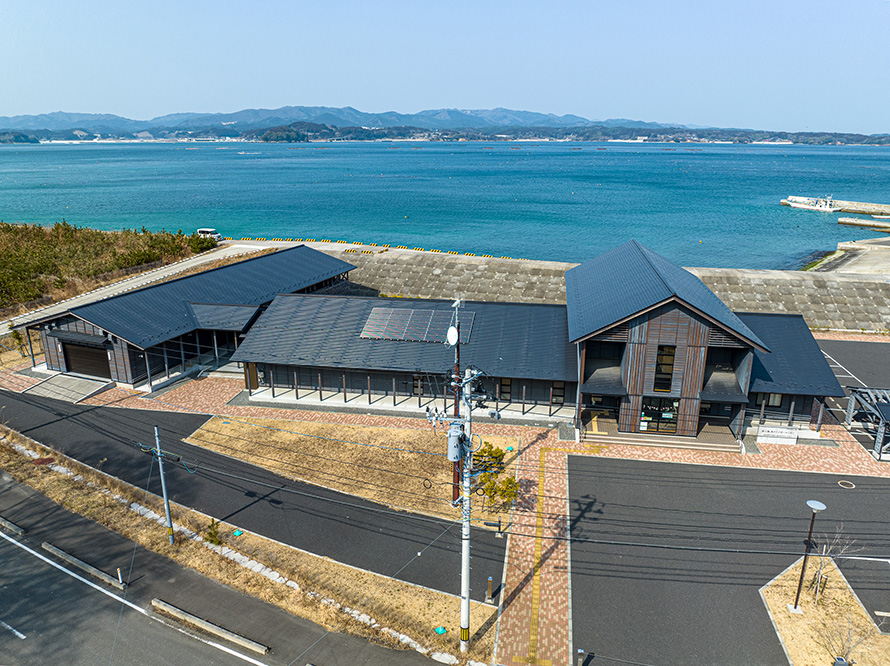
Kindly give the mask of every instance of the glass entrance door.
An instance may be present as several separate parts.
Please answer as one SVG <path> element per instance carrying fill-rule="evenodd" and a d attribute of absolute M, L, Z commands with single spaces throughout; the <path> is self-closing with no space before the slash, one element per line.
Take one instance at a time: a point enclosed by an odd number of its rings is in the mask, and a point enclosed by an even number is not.
<path fill-rule="evenodd" d="M 642 408 L 640 420 L 640 432 L 676 433 L 679 407 L 679 399 L 648 397 L 644 396 L 642 400 Z"/>

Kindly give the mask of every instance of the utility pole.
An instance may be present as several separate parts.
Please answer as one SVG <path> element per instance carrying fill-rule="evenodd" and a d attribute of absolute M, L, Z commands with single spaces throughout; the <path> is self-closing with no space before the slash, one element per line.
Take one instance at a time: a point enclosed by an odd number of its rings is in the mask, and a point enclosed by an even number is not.
<path fill-rule="evenodd" d="M 469 648 L 470 598 L 471 507 L 473 455 L 474 451 L 472 444 L 472 413 L 474 399 L 477 407 L 484 407 L 483 400 L 489 396 L 483 393 L 474 393 L 473 383 L 483 374 L 479 371 L 468 367 L 463 376 L 455 375 L 452 384 L 459 393 L 461 402 L 464 406 L 464 415 L 451 421 L 448 432 L 447 459 L 453 463 L 462 462 L 461 489 L 461 515 L 462 519 L 461 542 L 461 602 L 460 625 L 460 652 L 467 652 Z M 432 423 L 444 419 L 442 415 L 429 413 L 428 417 Z M 500 417 L 493 409 L 489 414 L 496 419 Z"/>
<path fill-rule="evenodd" d="M 453 377 L 455 383 L 460 376 L 460 329 L 459 312 L 461 301 L 458 296 L 452 306 L 454 309 L 454 328 L 456 331 L 456 341 L 454 342 L 455 356 L 455 363 Z M 460 493 L 461 475 L 461 461 L 452 462 L 453 482 L 452 491 L 452 502 L 458 501 Z M 454 415 L 455 419 L 460 419 L 460 414 L 459 408 L 460 402 L 460 388 L 454 383 Z"/>
<path fill-rule="evenodd" d="M 169 542 L 172 545 L 174 545 L 174 535 L 167 491 L 163 464 L 164 454 L 161 449 L 158 426 L 155 426 L 154 429 L 156 444 L 155 456 L 158 462 L 161 482 L 162 492 L 165 509 Z"/>

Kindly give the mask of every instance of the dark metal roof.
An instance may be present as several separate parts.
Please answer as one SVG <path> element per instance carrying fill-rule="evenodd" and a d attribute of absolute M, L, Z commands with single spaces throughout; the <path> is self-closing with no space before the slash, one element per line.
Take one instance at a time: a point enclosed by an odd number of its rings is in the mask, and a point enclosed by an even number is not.
<path fill-rule="evenodd" d="M 622 379 L 620 363 L 617 359 L 587 359 L 584 366 L 585 374 L 589 375 L 581 387 L 581 392 L 586 394 L 620 396 L 626 396 L 627 392 Z"/>
<path fill-rule="evenodd" d="M 381 307 L 451 312 L 451 301 L 409 300 L 338 296 L 304 295 L 279 295 L 252 327 L 233 357 L 235 361 L 278 364 L 410 372 L 445 373 L 453 369 L 454 350 L 442 344 L 362 338 L 360 334 L 373 307 Z M 473 365 L 491 376 L 564 381 L 576 381 L 576 350 L 567 340 L 566 310 L 564 306 L 512 303 L 473 302 L 465 304 L 466 310 L 474 312 L 474 325 L 468 343 L 461 346 L 461 365 Z"/>
<path fill-rule="evenodd" d="M 240 332 L 244 330 L 256 314 L 259 308 L 258 306 L 197 303 L 189 303 L 188 305 L 199 329 L 224 330 Z"/>
<path fill-rule="evenodd" d="M 62 329 L 52 329 L 47 331 L 47 335 L 53 337 L 69 342 L 88 345 L 98 347 L 110 347 L 111 343 L 106 337 Z"/>
<path fill-rule="evenodd" d="M 567 271 L 565 275 L 570 341 L 575 342 L 669 299 L 678 299 L 712 319 L 729 331 L 754 346 L 768 348 L 704 283 L 695 276 L 632 239 L 624 244 Z"/>
<path fill-rule="evenodd" d="M 736 313 L 769 347 L 772 353 L 755 352 L 749 392 L 776 393 L 780 394 L 843 397 L 844 393 L 801 314 Z"/>
<path fill-rule="evenodd" d="M 240 262 L 125 293 L 72 309 L 71 313 L 143 349 L 201 327 L 188 303 L 208 302 L 218 304 L 260 305 L 271 301 L 278 293 L 298 291 L 351 270 L 355 266 L 302 245 L 293 248 L 257 257 Z"/>
<path fill-rule="evenodd" d="M 740 387 L 735 372 L 717 370 L 713 368 L 706 368 L 703 388 L 700 393 L 700 399 L 709 402 L 736 403 L 748 403 L 748 397 Z"/>

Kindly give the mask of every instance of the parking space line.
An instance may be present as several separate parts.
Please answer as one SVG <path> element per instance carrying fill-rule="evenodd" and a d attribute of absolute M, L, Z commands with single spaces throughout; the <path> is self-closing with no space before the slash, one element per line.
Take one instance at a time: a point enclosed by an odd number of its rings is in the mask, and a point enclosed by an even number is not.
<path fill-rule="evenodd" d="M 829 354 L 823 350 L 822 352 L 825 357 L 830 361 L 829 365 L 832 367 L 836 367 L 841 369 L 848 374 L 844 375 L 839 375 L 835 372 L 836 377 L 848 377 L 853 379 L 864 387 L 868 386 L 867 384 L 854 375 L 852 372 L 840 363 Z"/>
<path fill-rule="evenodd" d="M 12 633 L 17 637 L 22 640 L 26 639 L 26 636 L 5 622 L 0 620 L 0 626 L 6 629 Z"/>

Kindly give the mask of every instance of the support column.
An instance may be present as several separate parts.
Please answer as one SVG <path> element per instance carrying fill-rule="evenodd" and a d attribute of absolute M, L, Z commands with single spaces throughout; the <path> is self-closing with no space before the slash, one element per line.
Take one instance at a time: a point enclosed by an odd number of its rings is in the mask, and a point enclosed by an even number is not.
<path fill-rule="evenodd" d="M 874 451 L 876 458 L 880 461 L 882 458 L 882 454 L 883 442 L 886 430 L 886 421 L 882 418 L 876 431 Z"/>
<path fill-rule="evenodd" d="M 181 335 L 179 339 L 180 345 L 181 365 L 180 372 L 185 374 L 185 364 L 184 341 Z"/>
<path fill-rule="evenodd" d="M 844 422 L 846 426 L 850 426 L 854 412 L 857 406 L 857 398 L 855 393 L 851 393 L 851 394 L 848 398 L 848 403 Z"/>
<path fill-rule="evenodd" d="M 527 385 L 523 384 L 522 391 L 522 405 L 521 414 L 523 415 L 525 414 L 526 396 L 526 386 Z"/>
<path fill-rule="evenodd" d="M 323 401 L 322 392 L 322 382 L 321 371 L 318 371 L 317 375 L 318 379 L 318 383 L 319 399 L 320 402 Z"/>
<path fill-rule="evenodd" d="M 767 401 L 764 394 L 761 394 L 762 399 L 760 413 L 759 421 L 759 425 L 763 424 L 765 420 L 765 410 Z"/>
<path fill-rule="evenodd" d="M 548 417 L 553 415 L 552 414 L 553 391 L 553 387 L 551 382 L 551 384 L 549 397 L 548 410 Z"/>
<path fill-rule="evenodd" d="M 295 368 L 293 372 L 294 377 L 295 399 L 299 401 L 299 375 L 298 368 Z"/>
<path fill-rule="evenodd" d="M 820 432 L 823 421 L 825 407 L 824 402 L 820 401 L 819 414 L 818 414 L 816 430 L 818 432 Z"/>
<path fill-rule="evenodd" d="M 396 404 L 396 381 L 395 377 L 393 377 L 392 382 L 392 387 L 393 405 L 395 408 Z"/>
<path fill-rule="evenodd" d="M 266 366 L 269 377 L 269 385 L 271 390 L 271 394 L 273 399 L 275 398 L 274 371 L 274 365 L 268 365 Z"/>
<path fill-rule="evenodd" d="M 31 358 L 32 368 L 36 366 L 36 362 L 35 360 L 31 338 L 30 331 L 26 326 L 25 330 L 25 335 L 27 339 L 30 357 Z"/>
<path fill-rule="evenodd" d="M 367 376 L 368 398 L 368 404 L 370 405 L 372 404 L 371 391 L 371 380 L 370 375 Z"/>
<path fill-rule="evenodd" d="M 347 401 L 346 386 L 346 377 L 345 373 L 341 375 L 341 382 L 343 399 L 344 405 Z"/>
<path fill-rule="evenodd" d="M 147 350 L 143 350 L 145 365 L 147 373 L 148 386 L 150 391 L 152 390 L 152 380 Z"/>
<path fill-rule="evenodd" d="M 167 342 L 164 342 L 162 348 L 164 360 L 166 378 L 169 379 L 170 377 L 170 372 L 167 352 L 166 347 Z"/>
<path fill-rule="evenodd" d="M 791 427 L 793 423 L 793 417 L 795 405 L 795 398 L 793 395 L 791 399 L 791 404 L 790 406 L 787 427 Z"/>
<path fill-rule="evenodd" d="M 216 364 L 218 367 L 219 363 L 219 357 L 216 332 L 215 329 L 212 333 L 213 346 Z"/>

